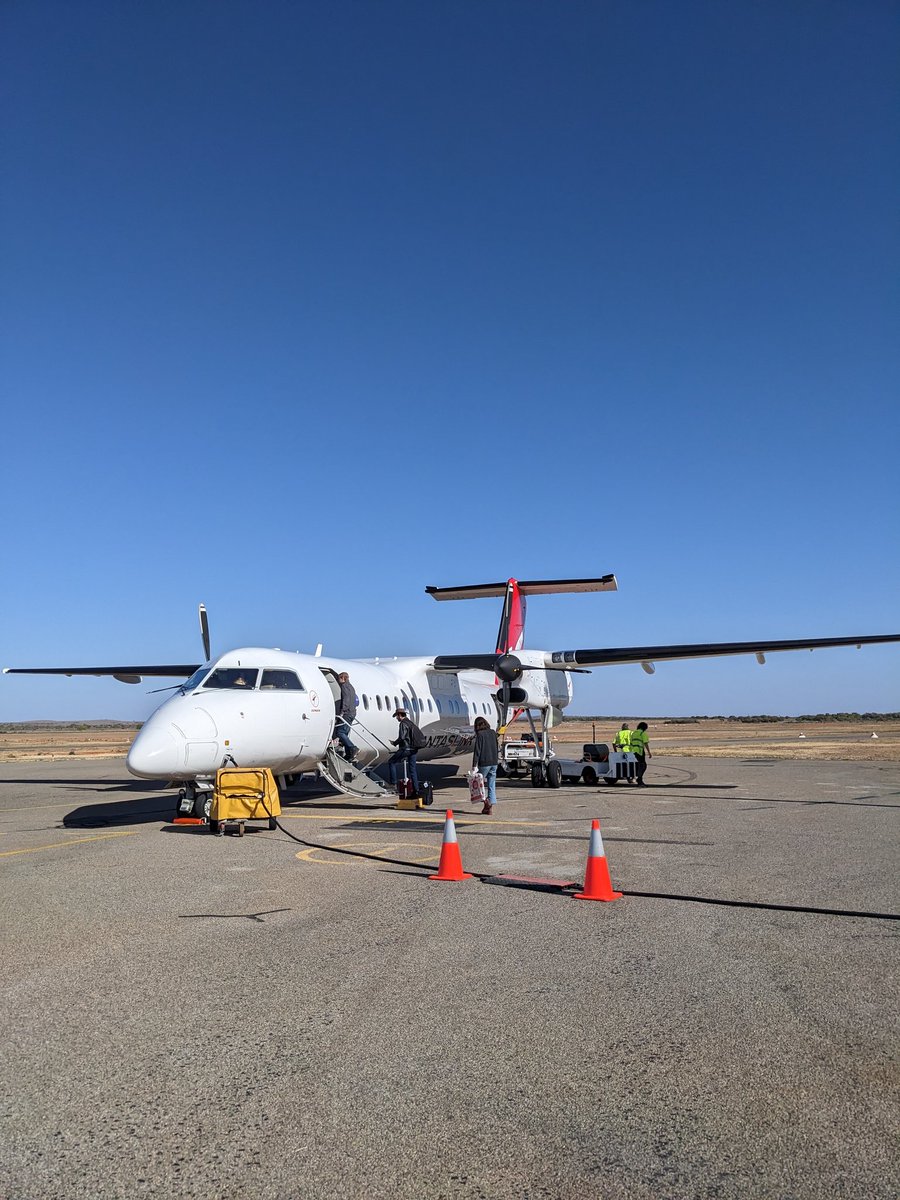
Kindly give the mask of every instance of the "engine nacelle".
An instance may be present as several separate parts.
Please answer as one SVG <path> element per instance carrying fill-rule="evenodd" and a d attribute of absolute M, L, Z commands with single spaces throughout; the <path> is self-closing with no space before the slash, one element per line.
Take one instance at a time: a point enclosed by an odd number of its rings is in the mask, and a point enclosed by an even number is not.
<path fill-rule="evenodd" d="M 497 677 L 503 682 L 514 683 L 520 679 L 523 673 L 523 668 L 521 660 L 514 654 L 508 653 L 503 655 L 496 661 L 495 668 Z"/>
<path fill-rule="evenodd" d="M 569 703 L 572 697 L 571 677 L 567 671 L 546 671 L 542 666 L 545 660 L 543 652 L 522 650 L 515 655 L 505 655 L 498 662 L 497 677 L 513 684 L 508 691 L 509 703 L 518 707 L 541 709 L 555 708 L 562 709 Z M 508 681 L 499 669 L 500 663 L 510 659 L 515 661 L 507 667 L 510 676 Z M 501 703 L 505 693 L 503 687 L 495 694 Z"/>

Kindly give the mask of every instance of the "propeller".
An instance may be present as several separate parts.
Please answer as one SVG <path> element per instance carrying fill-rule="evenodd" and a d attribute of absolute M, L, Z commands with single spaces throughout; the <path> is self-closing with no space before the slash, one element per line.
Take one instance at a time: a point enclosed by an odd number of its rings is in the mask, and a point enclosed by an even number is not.
<path fill-rule="evenodd" d="M 201 634 L 205 657 L 204 661 L 208 662 L 211 658 L 209 629 L 207 611 L 204 604 L 200 602 L 199 609 L 199 618 Z"/>
<path fill-rule="evenodd" d="M 204 604 L 200 602 L 198 612 L 201 635 L 204 652 L 204 661 L 209 662 L 211 658 L 210 637 L 207 611 Z M 180 683 L 163 688 L 150 690 L 149 694 L 155 694 L 171 690 L 176 690 L 183 685 Z"/>

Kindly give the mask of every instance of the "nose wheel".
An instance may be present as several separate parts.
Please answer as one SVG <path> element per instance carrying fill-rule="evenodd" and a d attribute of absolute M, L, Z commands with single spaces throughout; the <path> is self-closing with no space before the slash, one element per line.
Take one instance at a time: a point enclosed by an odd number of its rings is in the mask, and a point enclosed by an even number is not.
<path fill-rule="evenodd" d="M 199 788 L 192 781 L 179 791 L 176 806 L 176 816 L 185 816 L 189 815 L 209 820 L 212 800 L 212 790 Z"/>

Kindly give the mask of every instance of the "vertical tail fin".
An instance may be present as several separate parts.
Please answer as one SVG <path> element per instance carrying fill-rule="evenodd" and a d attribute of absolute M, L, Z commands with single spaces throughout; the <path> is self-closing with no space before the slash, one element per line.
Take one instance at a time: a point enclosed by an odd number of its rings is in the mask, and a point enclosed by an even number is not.
<path fill-rule="evenodd" d="M 503 610 L 497 637 L 497 654 L 523 649 L 526 612 L 526 595 L 595 591 L 614 591 L 618 588 L 615 576 L 611 574 L 599 578 L 555 580 L 521 581 L 511 578 L 505 583 L 484 584 L 442 588 L 428 586 L 425 590 L 437 600 L 456 600 L 496 596 L 504 598 Z"/>
<path fill-rule="evenodd" d="M 527 604 L 516 579 L 512 578 L 507 582 L 502 613 L 497 639 L 497 654 L 524 649 L 524 634 Z"/>

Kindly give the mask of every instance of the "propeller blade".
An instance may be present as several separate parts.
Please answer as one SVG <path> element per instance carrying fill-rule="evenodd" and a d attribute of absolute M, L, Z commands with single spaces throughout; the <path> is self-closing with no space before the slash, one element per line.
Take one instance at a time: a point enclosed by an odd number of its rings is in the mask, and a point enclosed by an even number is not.
<path fill-rule="evenodd" d="M 199 617 L 201 633 L 206 662 L 210 661 L 211 657 L 209 629 L 207 611 L 204 604 L 202 602 L 199 606 Z"/>

